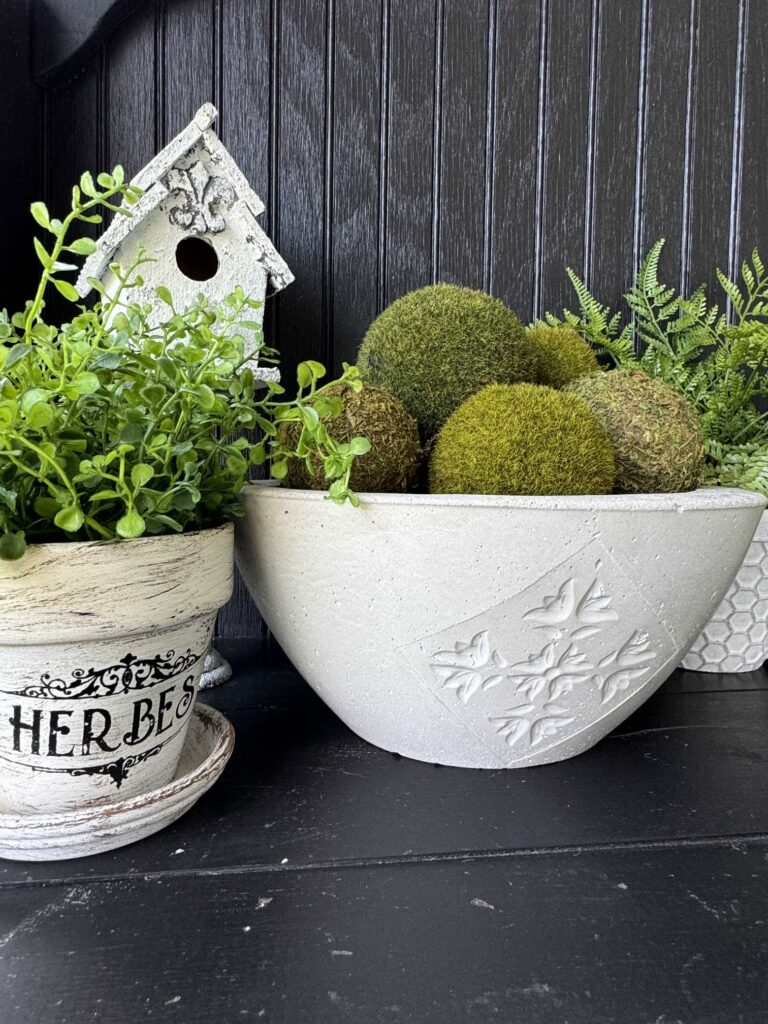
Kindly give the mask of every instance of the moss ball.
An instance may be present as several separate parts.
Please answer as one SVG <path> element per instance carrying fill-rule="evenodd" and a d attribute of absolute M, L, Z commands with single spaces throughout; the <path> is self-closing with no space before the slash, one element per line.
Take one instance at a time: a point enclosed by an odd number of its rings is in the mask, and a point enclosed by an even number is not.
<path fill-rule="evenodd" d="M 416 423 L 397 398 L 385 390 L 367 385 L 357 392 L 347 385 L 339 385 L 326 389 L 327 396 L 342 398 L 344 405 L 341 413 L 325 423 L 329 434 L 338 443 L 347 443 L 355 436 L 366 436 L 371 442 L 371 451 L 354 459 L 350 479 L 350 487 L 357 492 L 402 492 L 408 490 L 417 476 L 421 455 L 419 434 Z M 313 476 L 303 459 L 290 459 L 285 484 L 293 488 L 322 490 L 328 487 L 319 457 L 313 456 Z M 297 443 L 301 427 L 293 421 L 279 425 L 280 441 L 294 448 Z"/>
<path fill-rule="evenodd" d="M 704 462 L 704 444 L 700 420 L 694 407 L 684 398 L 661 380 L 650 377 L 641 370 L 616 370 L 597 372 L 578 378 L 567 389 L 585 400 L 606 431 L 614 447 L 617 464 L 617 490 L 629 493 L 666 493 L 693 490 L 699 485 Z"/>
<path fill-rule="evenodd" d="M 596 355 L 590 346 L 575 329 L 568 327 L 554 327 L 544 324 L 539 324 L 527 330 L 526 336 L 528 343 L 535 351 L 537 363 L 537 379 L 539 383 L 558 389 L 563 388 L 573 380 L 583 375 L 600 369 Z"/>
<path fill-rule="evenodd" d="M 603 494 L 612 491 L 615 475 L 615 462 L 612 447 L 603 428 L 584 402 L 576 396 L 539 385 L 490 385 L 465 401 L 448 420 L 438 436 L 429 466 L 429 490 L 434 493 L 520 494 L 532 495 Z"/>
<path fill-rule="evenodd" d="M 409 413 L 416 418 L 424 440 L 432 438 L 454 410 L 467 398 L 488 384 L 535 380 L 535 356 L 525 341 L 525 329 L 516 316 L 500 301 L 483 292 L 449 284 L 437 284 L 408 293 L 388 306 L 370 326 L 359 351 L 358 364 L 363 380 L 387 389 L 401 399 Z"/>

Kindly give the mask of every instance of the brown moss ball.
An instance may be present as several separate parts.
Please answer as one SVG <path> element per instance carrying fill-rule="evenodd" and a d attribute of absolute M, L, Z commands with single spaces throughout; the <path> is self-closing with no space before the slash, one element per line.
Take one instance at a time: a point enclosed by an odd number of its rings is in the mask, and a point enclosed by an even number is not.
<path fill-rule="evenodd" d="M 418 427 L 401 402 L 386 390 L 367 385 L 357 392 L 347 385 L 336 385 L 325 392 L 328 396 L 341 398 L 344 404 L 342 412 L 325 423 L 328 433 L 337 442 L 346 443 L 359 436 L 367 437 L 371 443 L 371 451 L 354 459 L 350 480 L 351 489 L 358 492 L 403 492 L 408 490 L 417 476 L 421 455 Z M 293 488 L 323 490 L 328 486 L 319 457 L 312 456 L 312 473 L 303 459 L 290 459 L 284 484 Z M 278 425 L 281 443 L 294 447 L 298 443 L 301 427 L 293 421 Z"/>
<path fill-rule="evenodd" d="M 573 381 L 566 389 L 583 399 L 603 426 L 615 449 L 617 465 L 617 489 L 626 493 L 671 493 L 693 490 L 699 485 L 703 469 L 705 448 L 699 416 L 693 406 L 667 384 L 638 370 L 617 370 L 589 374 Z"/>

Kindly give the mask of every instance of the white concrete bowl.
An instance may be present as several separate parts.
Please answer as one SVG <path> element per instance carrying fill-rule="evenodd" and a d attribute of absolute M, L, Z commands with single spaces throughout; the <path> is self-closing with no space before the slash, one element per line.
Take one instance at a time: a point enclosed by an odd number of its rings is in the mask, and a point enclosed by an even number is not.
<path fill-rule="evenodd" d="M 751 492 L 719 488 L 679 494 L 559 497 L 364 494 L 361 509 L 334 505 L 320 493 L 253 484 L 244 493 L 247 516 L 236 526 L 236 557 L 247 586 L 272 632 L 300 673 L 354 732 L 384 749 L 429 762 L 481 768 L 522 767 L 564 759 L 590 748 L 647 699 L 674 669 L 725 594 L 744 557 L 766 502 Z"/>

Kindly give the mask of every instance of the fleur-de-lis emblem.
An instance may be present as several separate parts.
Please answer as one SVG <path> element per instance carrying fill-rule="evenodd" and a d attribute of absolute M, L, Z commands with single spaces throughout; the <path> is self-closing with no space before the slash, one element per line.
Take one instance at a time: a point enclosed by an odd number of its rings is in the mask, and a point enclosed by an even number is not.
<path fill-rule="evenodd" d="M 237 197 L 231 182 L 223 177 L 210 175 L 202 163 L 198 161 L 189 169 L 172 168 L 167 177 L 166 184 L 174 200 L 168 214 L 171 224 L 198 235 L 218 233 L 225 229 L 227 223 L 222 212 L 231 208 Z"/>

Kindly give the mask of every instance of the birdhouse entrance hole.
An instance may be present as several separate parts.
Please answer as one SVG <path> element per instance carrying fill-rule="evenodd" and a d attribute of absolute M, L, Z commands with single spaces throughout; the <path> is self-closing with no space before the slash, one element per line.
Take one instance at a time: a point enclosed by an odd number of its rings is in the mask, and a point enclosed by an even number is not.
<path fill-rule="evenodd" d="M 203 238 L 191 236 L 181 239 L 176 248 L 176 261 L 179 269 L 187 278 L 197 281 L 206 281 L 214 277 L 217 272 L 219 264 L 218 257 L 213 246 Z"/>

